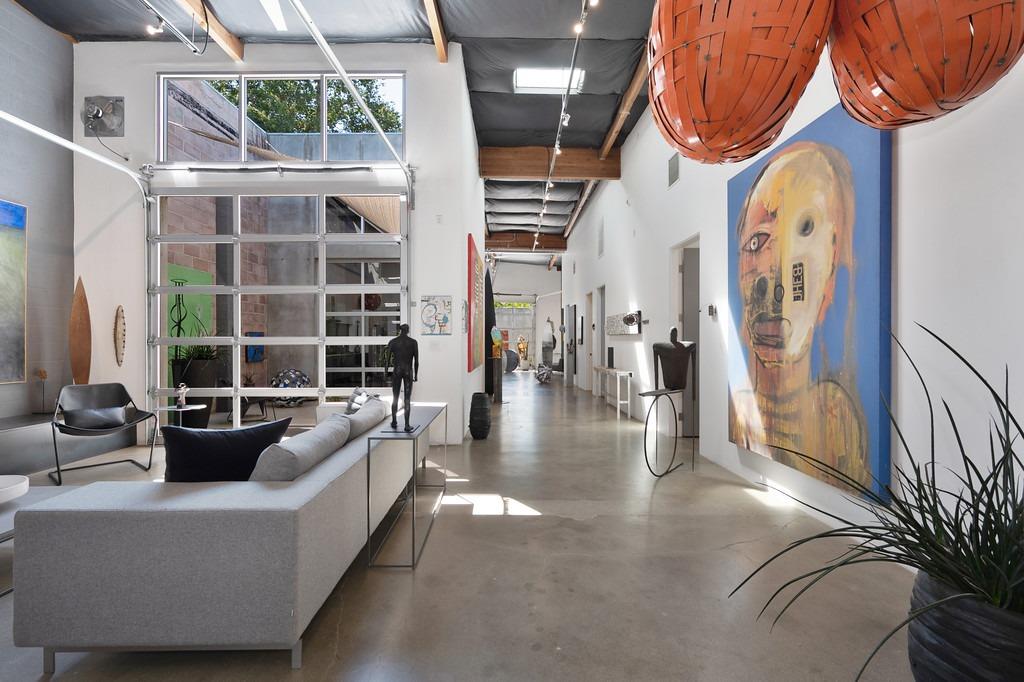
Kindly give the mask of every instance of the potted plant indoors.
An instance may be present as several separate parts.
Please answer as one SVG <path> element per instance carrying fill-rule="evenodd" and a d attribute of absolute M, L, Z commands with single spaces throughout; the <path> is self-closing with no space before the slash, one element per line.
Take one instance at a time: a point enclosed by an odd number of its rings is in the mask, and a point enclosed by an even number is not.
<path fill-rule="evenodd" d="M 733 591 L 733 595 L 770 563 L 808 543 L 837 537 L 850 544 L 847 552 L 828 563 L 785 582 L 766 603 L 759 616 L 789 588 L 796 590 L 775 617 L 775 622 L 814 585 L 839 568 L 873 562 L 897 563 L 918 570 L 907 618 L 892 629 L 872 651 L 857 674 L 858 680 L 882 645 L 905 625 L 908 629 L 908 653 L 915 680 L 1020 680 L 1024 674 L 1024 465 L 1017 451 L 1024 430 L 1009 406 L 1008 374 L 1001 393 L 962 354 L 933 332 L 921 327 L 955 356 L 984 387 L 994 403 L 987 453 L 971 456 L 950 406 L 943 400 L 944 421 L 949 425 L 950 445 L 961 460 L 961 471 L 953 471 L 957 486 L 940 485 L 936 478 L 936 415 L 929 389 L 916 364 L 897 339 L 898 347 L 913 368 L 923 387 L 930 415 L 930 449 L 927 462 L 915 459 L 901 429 L 889 411 L 896 438 L 909 457 L 908 467 L 893 466 L 893 483 L 881 495 L 826 463 L 798 452 L 788 451 L 860 495 L 853 501 L 870 512 L 872 519 L 866 523 L 857 523 L 799 502 L 839 522 L 838 527 L 795 541 L 764 562 Z"/>

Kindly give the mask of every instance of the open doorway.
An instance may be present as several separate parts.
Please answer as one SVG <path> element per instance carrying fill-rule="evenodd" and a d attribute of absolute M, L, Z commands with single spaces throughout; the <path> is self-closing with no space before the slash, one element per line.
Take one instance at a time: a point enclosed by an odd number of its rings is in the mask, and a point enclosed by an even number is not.
<path fill-rule="evenodd" d="M 701 349 L 699 344 L 700 330 L 700 258 L 699 237 L 680 246 L 676 251 L 676 261 L 678 268 L 678 307 L 679 341 L 697 343 L 693 369 L 693 375 L 681 402 L 680 417 L 680 434 L 685 437 L 697 437 L 699 433 L 699 361 Z"/>
<path fill-rule="evenodd" d="M 594 294 L 591 292 L 586 294 L 584 308 L 584 313 L 582 325 L 584 332 L 583 336 L 580 340 L 583 353 L 583 365 L 580 377 L 580 388 L 591 391 L 593 383 L 594 349 L 595 328 L 594 319 Z M 586 332 L 589 332 L 589 338 Z"/>
<path fill-rule="evenodd" d="M 605 325 L 605 286 L 599 286 L 596 291 L 596 299 L 594 303 L 593 333 L 591 338 L 592 344 L 592 366 L 598 367 L 607 365 L 606 352 Z M 601 383 L 592 379 L 593 383 L 592 387 L 594 394 L 597 395 Z"/>
<path fill-rule="evenodd" d="M 564 379 L 566 387 L 572 387 L 576 384 L 577 359 L 579 352 L 577 348 L 576 317 L 576 305 L 572 304 L 565 306 L 564 333 L 564 347 L 565 351 L 564 374 Z"/>

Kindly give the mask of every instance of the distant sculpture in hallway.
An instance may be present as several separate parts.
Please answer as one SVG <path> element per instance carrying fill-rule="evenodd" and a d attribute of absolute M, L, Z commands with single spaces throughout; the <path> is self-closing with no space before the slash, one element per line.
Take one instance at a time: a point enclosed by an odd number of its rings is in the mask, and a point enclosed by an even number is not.
<path fill-rule="evenodd" d="M 410 412 L 412 384 L 418 380 L 419 361 L 418 356 L 418 342 L 409 336 L 410 329 L 408 324 L 402 324 L 399 328 L 399 334 L 389 342 L 387 347 L 388 351 L 385 363 L 385 375 L 393 362 L 394 370 L 392 377 L 392 387 L 393 395 L 391 429 L 398 429 L 397 414 L 400 392 L 404 390 L 404 428 L 405 432 L 411 432 L 414 427 L 410 425 Z"/>
<path fill-rule="evenodd" d="M 674 326 L 670 330 L 670 342 L 660 342 L 653 344 L 654 362 L 654 384 L 655 390 L 659 389 L 659 366 L 664 379 L 664 388 L 674 390 L 680 390 L 686 387 L 689 367 L 696 347 L 695 342 L 678 342 L 678 329 Z"/>

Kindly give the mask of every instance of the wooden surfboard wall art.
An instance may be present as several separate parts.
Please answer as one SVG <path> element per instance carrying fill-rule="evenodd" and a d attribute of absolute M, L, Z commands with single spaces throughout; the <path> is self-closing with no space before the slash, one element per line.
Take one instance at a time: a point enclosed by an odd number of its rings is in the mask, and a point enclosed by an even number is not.
<path fill-rule="evenodd" d="M 88 384 L 91 368 L 92 341 L 91 322 L 88 301 L 82 279 L 79 277 L 76 284 L 69 323 L 69 333 L 68 337 L 70 362 L 73 380 L 75 384 Z"/>

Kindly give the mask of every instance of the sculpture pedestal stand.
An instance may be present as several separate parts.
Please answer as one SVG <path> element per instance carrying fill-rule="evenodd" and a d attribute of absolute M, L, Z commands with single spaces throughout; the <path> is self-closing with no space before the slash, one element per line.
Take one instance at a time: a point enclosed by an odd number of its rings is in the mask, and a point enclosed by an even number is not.
<path fill-rule="evenodd" d="M 685 389 L 661 389 L 639 393 L 640 397 L 654 397 L 654 400 L 648 410 L 645 421 L 644 440 L 644 448 L 645 462 L 649 470 L 655 477 L 660 478 L 674 471 L 683 465 L 684 461 L 676 463 L 679 435 L 679 415 L 671 395 L 676 394 L 682 395 Z M 657 432 L 659 418 L 659 404 L 662 398 L 667 399 L 672 408 L 673 416 L 673 450 L 666 466 L 662 467 L 663 460 L 659 452 Z M 651 454 L 648 450 L 647 441 L 650 418 L 653 411 L 655 418 L 655 434 L 654 461 L 652 465 Z M 695 448 L 697 436 L 683 436 L 691 440 L 691 470 L 695 470 Z"/>

